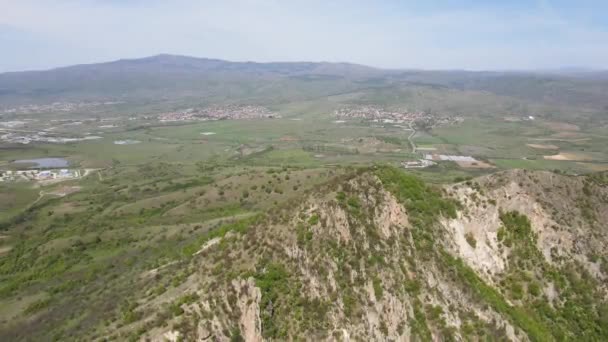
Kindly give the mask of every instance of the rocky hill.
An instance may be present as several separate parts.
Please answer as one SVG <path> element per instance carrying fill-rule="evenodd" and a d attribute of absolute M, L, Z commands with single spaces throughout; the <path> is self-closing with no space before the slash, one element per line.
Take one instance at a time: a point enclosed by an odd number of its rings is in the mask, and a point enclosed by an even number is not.
<path fill-rule="evenodd" d="M 200 243 L 200 248 L 187 266 L 190 273 L 173 293 L 168 311 L 162 311 L 168 296 L 144 298 L 131 308 L 140 318 L 137 322 L 110 330 L 115 338 L 137 326 L 142 338 L 200 340 L 288 340 L 304 337 L 313 340 L 512 340 L 516 341 L 583 340 L 605 340 L 608 336 L 608 310 L 606 278 L 608 274 L 608 260 L 604 247 L 608 239 L 608 190 L 602 177 L 573 177 L 541 172 L 509 171 L 439 189 L 426 185 L 419 180 L 396 169 L 378 168 L 344 177 L 309 195 L 305 200 L 291 202 L 273 214 L 248 220 Z M 175 271 L 169 266 L 152 271 L 155 275 Z"/>
<path fill-rule="evenodd" d="M 575 177 L 546 172 L 508 171 L 442 187 L 427 184 L 412 175 L 391 167 L 376 167 L 346 172 L 265 214 L 249 217 L 220 227 L 187 242 L 186 257 L 130 276 L 134 296 L 113 318 L 97 323 L 83 338 L 97 340 L 213 341 L 312 340 L 440 341 L 489 340 L 534 341 L 571 340 L 599 341 L 608 339 L 608 254 L 605 249 L 608 238 L 608 176 L 600 175 Z M 14 328 L 3 337 L 18 339 L 31 337 L 28 332 Z"/>

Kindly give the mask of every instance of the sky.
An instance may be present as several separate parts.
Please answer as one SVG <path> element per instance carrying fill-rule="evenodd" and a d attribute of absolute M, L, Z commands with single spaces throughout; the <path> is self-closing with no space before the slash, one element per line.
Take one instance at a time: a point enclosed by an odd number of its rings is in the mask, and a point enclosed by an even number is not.
<path fill-rule="evenodd" d="M 427 0 L 423 1 L 395 0 L 151 0 L 0 0 L 0 72 L 51 68 L 61 66 L 149 56 L 163 53 L 242 61 L 315 61 L 350 62 L 385 68 L 426 69 L 508 70 L 552 69 L 570 67 L 608 69 L 608 0 Z"/>

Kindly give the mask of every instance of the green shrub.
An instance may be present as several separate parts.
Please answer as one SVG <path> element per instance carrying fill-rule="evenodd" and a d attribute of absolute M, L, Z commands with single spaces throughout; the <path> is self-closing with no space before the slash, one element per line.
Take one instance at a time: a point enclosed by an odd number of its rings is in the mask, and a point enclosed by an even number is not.
<path fill-rule="evenodd" d="M 467 242 L 471 247 L 476 248 L 476 240 L 472 233 L 470 232 L 469 232 L 465 234 L 465 238 Z"/>
<path fill-rule="evenodd" d="M 255 274 L 256 286 L 260 288 L 262 296 L 261 303 L 260 302 L 262 325 L 262 333 L 265 338 L 276 338 L 281 336 L 281 328 L 276 319 L 282 318 L 277 316 L 281 304 L 281 300 L 285 298 L 290 291 L 289 280 L 289 275 L 283 265 L 272 262 L 267 262 L 258 266 L 258 272 Z"/>
<path fill-rule="evenodd" d="M 46 299 L 41 299 L 34 302 L 27 306 L 23 312 L 23 314 L 28 315 L 38 312 L 46 308 L 50 305 L 51 301 L 51 298 L 44 298 Z"/>
<path fill-rule="evenodd" d="M 444 264 L 454 269 L 456 275 L 484 302 L 489 304 L 496 311 L 507 316 L 518 326 L 525 331 L 529 338 L 533 341 L 552 341 L 553 337 L 550 330 L 544 325 L 538 321 L 536 317 L 526 310 L 518 307 L 514 307 L 508 304 L 500 293 L 492 287 L 488 285 L 469 267 L 460 259 L 455 258 L 446 252 L 442 252 L 443 260 Z"/>
<path fill-rule="evenodd" d="M 240 328 L 236 327 L 232 329 L 230 335 L 230 341 L 233 342 L 245 342 L 245 340 L 241 334 Z"/>
<path fill-rule="evenodd" d="M 374 277 L 372 281 L 373 285 L 374 293 L 377 300 L 381 299 L 383 295 L 383 291 L 382 282 L 378 277 Z"/>
<path fill-rule="evenodd" d="M 456 211 L 458 203 L 451 199 L 444 199 L 440 191 L 427 185 L 420 179 L 412 175 L 390 166 L 383 166 L 376 169 L 376 174 L 380 179 L 384 185 L 407 209 L 411 224 L 416 228 L 431 228 L 433 224 L 437 223 L 440 216 L 442 215 L 448 218 L 456 218 Z"/>
<path fill-rule="evenodd" d="M 541 289 L 539 285 L 535 282 L 528 284 L 528 293 L 533 296 L 536 297 L 540 295 L 541 293 Z"/>
<path fill-rule="evenodd" d="M 336 196 L 336 199 L 341 202 L 342 200 L 343 202 L 346 198 L 346 194 L 343 192 L 338 192 Z"/>
<path fill-rule="evenodd" d="M 347 201 L 348 206 L 354 209 L 359 209 L 360 207 L 360 203 L 358 198 L 354 197 L 350 197 Z"/>
<path fill-rule="evenodd" d="M 308 223 L 313 226 L 317 224 L 319 221 L 319 216 L 316 214 L 314 214 L 309 218 Z"/>

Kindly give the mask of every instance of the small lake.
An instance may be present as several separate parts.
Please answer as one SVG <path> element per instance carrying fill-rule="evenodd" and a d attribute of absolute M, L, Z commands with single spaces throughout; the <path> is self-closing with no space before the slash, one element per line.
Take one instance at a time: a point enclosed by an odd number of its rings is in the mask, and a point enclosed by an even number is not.
<path fill-rule="evenodd" d="M 35 159 L 31 159 L 15 160 L 12 164 L 34 164 L 34 166 L 30 166 L 30 168 L 59 168 L 68 167 L 69 163 L 66 159 L 62 158 L 37 158 Z"/>

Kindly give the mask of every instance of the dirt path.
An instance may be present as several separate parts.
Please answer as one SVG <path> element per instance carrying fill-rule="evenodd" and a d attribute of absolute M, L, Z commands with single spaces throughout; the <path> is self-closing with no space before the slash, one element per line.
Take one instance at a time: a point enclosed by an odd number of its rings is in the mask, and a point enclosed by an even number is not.
<path fill-rule="evenodd" d="M 43 197 L 47 195 L 53 195 L 57 196 L 57 195 L 50 193 L 46 193 L 45 191 L 41 190 L 37 199 L 32 203 L 31 203 L 29 207 L 31 208 L 32 207 L 41 200 L 42 200 Z M 61 197 L 63 196 L 58 196 Z"/>
<path fill-rule="evenodd" d="M 104 169 L 98 168 L 85 168 L 84 171 L 83 175 L 82 173 L 82 178 L 83 178 L 96 171 L 97 171 L 98 176 L 100 181 L 104 180 L 103 179 L 101 175 L 101 171 Z"/>
<path fill-rule="evenodd" d="M 30 208 L 34 206 L 37 203 L 45 196 L 43 195 L 46 195 L 44 191 L 42 190 L 41 190 L 38 197 L 34 202 L 29 205 Z"/>
<path fill-rule="evenodd" d="M 40 191 L 37 199 L 29 205 L 29 208 L 33 207 L 36 204 L 45 196 L 50 196 L 63 197 L 75 191 L 78 191 L 82 188 L 78 186 L 74 187 L 71 187 L 71 189 L 76 189 L 71 191 L 65 191 L 66 187 L 64 187 L 63 186 L 64 192 L 57 192 L 57 190 L 53 192 L 46 192 L 43 190 Z"/>
<path fill-rule="evenodd" d="M 413 127 L 411 123 L 409 123 L 409 127 L 412 132 L 407 138 L 408 141 L 412 149 L 412 153 L 416 153 L 417 152 L 417 148 L 413 140 L 413 136 L 416 134 L 416 130 Z"/>

